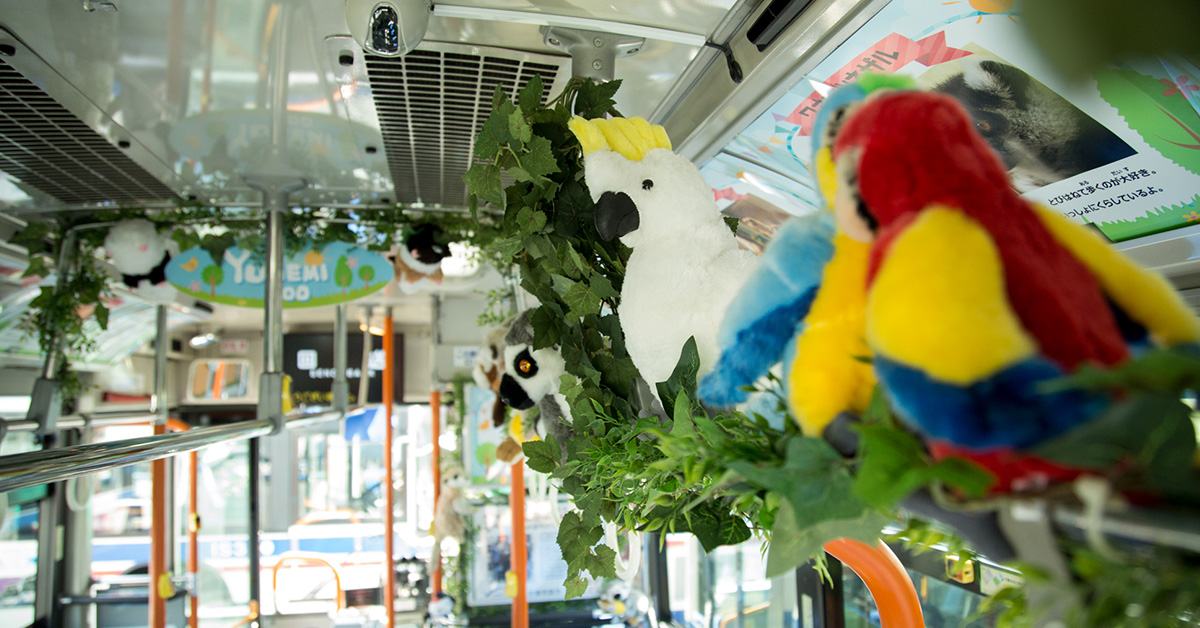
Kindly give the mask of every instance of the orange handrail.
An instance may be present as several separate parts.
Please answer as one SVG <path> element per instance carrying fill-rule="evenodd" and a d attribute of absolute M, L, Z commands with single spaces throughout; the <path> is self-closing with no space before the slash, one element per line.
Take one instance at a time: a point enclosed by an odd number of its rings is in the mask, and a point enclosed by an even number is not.
<path fill-rule="evenodd" d="M 766 602 L 745 608 L 741 614 L 736 612 L 726 615 L 719 624 L 717 628 L 725 628 L 740 616 L 743 617 L 762 612 L 770 608 L 771 602 Z"/>
<path fill-rule="evenodd" d="M 337 568 L 334 564 L 322 557 L 317 555 L 302 554 L 286 552 L 279 557 L 272 570 L 272 593 L 277 613 L 282 615 L 279 609 L 277 592 L 278 584 L 278 574 L 281 568 L 285 563 L 294 562 L 305 564 L 312 564 L 328 566 L 333 572 L 337 591 L 336 602 L 338 610 L 345 608 L 345 595 L 341 584 L 340 575 Z"/>
<path fill-rule="evenodd" d="M 249 612 L 246 617 L 245 617 L 230 627 L 231 628 L 240 628 L 248 625 L 255 621 L 259 618 L 258 600 L 250 600 L 248 605 L 249 607 Z"/>
<path fill-rule="evenodd" d="M 383 402 L 385 413 L 384 471 L 383 490 L 385 498 L 384 523 L 385 565 L 385 582 L 384 601 L 387 628 L 395 628 L 395 598 L 396 590 L 394 556 L 394 495 L 393 464 L 393 421 L 395 357 L 394 334 L 394 324 L 390 307 L 384 320 L 383 346 L 385 357 L 385 364 L 383 376 Z"/>
<path fill-rule="evenodd" d="M 527 567 L 527 546 L 525 528 L 525 484 L 523 475 L 524 461 L 523 458 L 511 466 L 510 505 L 512 520 L 512 539 L 511 568 L 516 577 L 517 589 L 512 605 L 512 628 L 529 628 L 528 604 L 526 591 Z"/>
<path fill-rule="evenodd" d="M 824 549 L 853 570 L 863 580 L 871 594 L 880 613 L 881 628 L 924 628 L 924 623 L 920 602 L 910 576 L 891 549 L 881 541 L 874 547 L 853 539 L 838 539 L 825 544 Z"/>

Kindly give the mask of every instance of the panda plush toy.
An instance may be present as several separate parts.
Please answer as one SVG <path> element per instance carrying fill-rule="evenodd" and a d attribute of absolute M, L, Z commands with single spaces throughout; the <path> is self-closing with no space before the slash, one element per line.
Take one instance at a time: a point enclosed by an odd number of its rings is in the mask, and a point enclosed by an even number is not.
<path fill-rule="evenodd" d="M 153 303 L 166 304 L 174 302 L 176 291 L 166 280 L 166 268 L 177 248 L 174 242 L 160 235 L 153 223 L 144 219 L 131 219 L 120 222 L 111 228 L 104 241 L 104 246 L 114 266 L 121 275 L 123 283 L 139 296 Z"/>
<path fill-rule="evenodd" d="M 571 414 L 566 399 L 558 390 L 561 376 L 565 373 L 565 363 L 557 347 L 550 347 L 534 350 L 532 346 L 534 337 L 530 316 L 533 310 L 525 310 L 514 319 L 504 340 L 504 373 L 501 378 L 500 395 L 505 404 L 519 410 L 526 410 L 535 406 L 539 408 L 539 415 L 532 426 L 534 432 L 543 439 L 547 434 L 555 436 L 565 458 L 567 441 L 573 438 Z"/>

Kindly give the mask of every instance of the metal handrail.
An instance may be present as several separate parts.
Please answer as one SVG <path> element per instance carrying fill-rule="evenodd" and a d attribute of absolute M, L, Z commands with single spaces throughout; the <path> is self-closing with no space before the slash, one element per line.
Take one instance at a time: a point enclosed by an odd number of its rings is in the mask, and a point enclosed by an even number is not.
<path fill-rule="evenodd" d="M 197 428 L 187 431 L 116 441 L 14 454 L 0 457 L 0 493 L 59 481 L 104 470 L 153 460 L 210 446 L 222 442 L 240 440 L 267 435 L 272 431 L 272 421 L 260 420 Z M 343 418 L 348 412 L 331 411 L 315 414 L 294 414 L 287 417 L 288 428 L 302 428 L 316 423 Z"/>

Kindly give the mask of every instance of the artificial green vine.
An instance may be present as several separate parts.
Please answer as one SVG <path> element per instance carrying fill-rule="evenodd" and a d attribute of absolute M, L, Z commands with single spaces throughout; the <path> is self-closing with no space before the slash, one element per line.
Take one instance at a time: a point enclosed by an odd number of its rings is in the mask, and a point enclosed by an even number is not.
<path fill-rule="evenodd" d="M 31 302 L 24 326 L 37 337 L 42 353 L 59 355 L 56 378 L 61 382 L 64 404 L 72 403 L 85 389 L 71 362 L 94 349 L 94 334 L 107 328 L 112 279 L 101 255 L 107 224 L 135 218 L 147 218 L 174 240 L 181 250 L 199 246 L 220 260 L 225 250 L 237 244 L 261 260 L 265 251 L 262 211 L 239 208 L 215 208 L 187 205 L 164 210 L 117 209 L 58 215 L 48 220 L 31 222 L 11 239 L 13 243 L 27 249 L 30 262 L 23 276 L 46 278 L 61 271 L 56 266 L 66 244 L 71 247 L 69 270 L 54 284 L 43 286 L 39 295 Z M 485 245 L 495 239 L 496 227 L 491 219 L 470 218 L 464 213 L 402 211 L 398 209 L 348 209 L 296 208 L 284 213 L 285 254 L 296 254 L 336 242 L 348 242 L 376 251 L 388 250 L 408 236 L 417 225 L 431 223 L 441 228 L 445 243 L 460 242 L 477 248 L 480 262 L 505 267 L 497 258 L 486 256 Z M 93 316 L 96 326 L 87 324 Z"/>

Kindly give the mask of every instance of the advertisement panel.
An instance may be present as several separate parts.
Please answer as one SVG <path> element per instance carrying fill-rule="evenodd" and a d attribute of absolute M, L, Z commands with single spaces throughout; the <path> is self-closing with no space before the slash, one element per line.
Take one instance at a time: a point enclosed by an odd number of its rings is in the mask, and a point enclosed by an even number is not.
<path fill-rule="evenodd" d="M 728 145 L 719 159 L 738 159 L 787 176 L 793 189 L 810 182 L 812 125 L 826 93 L 868 71 L 911 75 L 920 86 L 957 97 L 976 121 L 976 126 L 1008 166 L 1014 186 L 1028 199 L 1044 204 L 1081 223 L 1091 223 L 1112 241 L 1126 240 L 1200 222 L 1200 70 L 1181 59 L 1150 59 L 1101 70 L 1090 76 L 1068 80 L 1051 70 L 1024 33 L 1020 2 L 893 0 Z M 725 211 L 744 195 L 764 196 L 753 189 L 770 183 L 738 175 L 741 170 L 707 165 L 705 173 Z"/>

